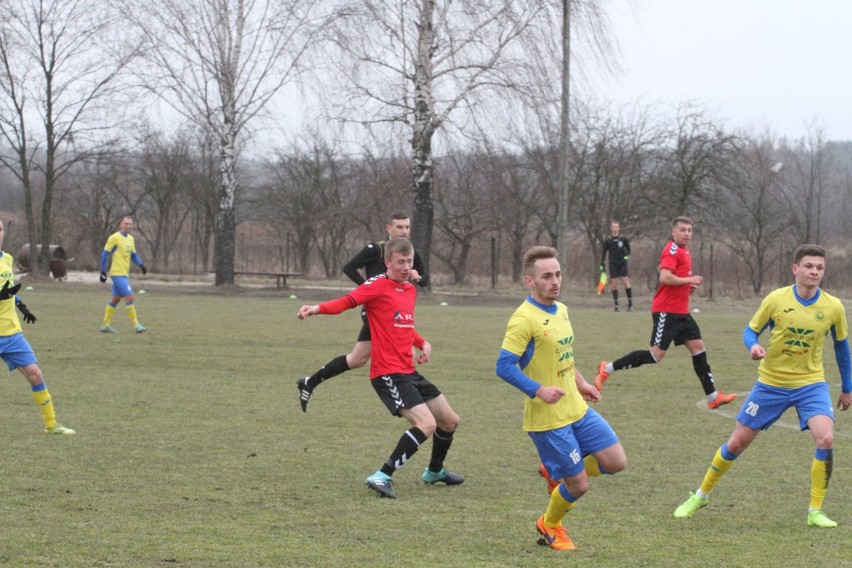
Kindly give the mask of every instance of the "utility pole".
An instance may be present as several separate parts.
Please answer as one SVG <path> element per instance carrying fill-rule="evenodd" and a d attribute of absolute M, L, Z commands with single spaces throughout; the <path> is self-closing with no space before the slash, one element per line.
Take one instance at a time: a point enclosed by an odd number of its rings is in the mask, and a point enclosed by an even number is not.
<path fill-rule="evenodd" d="M 570 22 L 571 0 L 563 0 L 562 37 L 562 92 L 559 160 L 559 186 L 557 224 L 557 240 L 556 247 L 559 252 L 559 259 L 563 269 L 567 265 L 568 243 L 567 235 L 568 231 L 569 201 L 569 164 L 570 138 L 569 134 L 570 124 L 569 120 L 570 67 Z"/>

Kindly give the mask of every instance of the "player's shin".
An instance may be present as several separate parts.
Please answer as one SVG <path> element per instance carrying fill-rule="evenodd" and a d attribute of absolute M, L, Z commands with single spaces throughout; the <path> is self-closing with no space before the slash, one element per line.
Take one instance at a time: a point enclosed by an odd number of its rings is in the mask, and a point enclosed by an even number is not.
<path fill-rule="evenodd" d="M 809 509 L 822 509 L 823 503 L 826 495 L 828 484 L 832 474 L 833 464 L 833 449 L 825 450 L 821 449 L 817 449 L 811 467 L 811 485 Z"/>
<path fill-rule="evenodd" d="M 33 397 L 42 414 L 45 426 L 48 429 L 53 428 L 56 424 L 56 419 L 51 397 L 44 382 L 39 385 L 32 387 Z"/>
<path fill-rule="evenodd" d="M 726 442 L 717 451 L 706 473 L 700 488 L 700 492 L 707 496 L 712 490 L 718 481 L 731 467 L 738 456 L 729 451 Z"/>

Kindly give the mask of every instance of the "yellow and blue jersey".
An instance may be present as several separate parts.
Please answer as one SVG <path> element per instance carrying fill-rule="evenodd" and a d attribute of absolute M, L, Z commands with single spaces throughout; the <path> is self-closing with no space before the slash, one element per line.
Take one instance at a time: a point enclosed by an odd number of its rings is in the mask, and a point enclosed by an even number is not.
<path fill-rule="evenodd" d="M 823 352 L 827 334 L 831 333 L 836 346 L 839 342 L 845 343 L 848 332 L 845 310 L 840 300 L 820 289 L 811 300 L 802 300 L 796 293 L 794 285 L 770 292 L 764 299 L 748 325 L 748 329 L 758 334 L 768 327 L 770 331 L 766 357 L 761 361 L 758 371 L 758 381 L 770 386 L 786 388 L 796 388 L 824 381 Z"/>
<path fill-rule="evenodd" d="M 102 256 L 102 264 L 101 269 L 105 272 L 106 255 L 112 255 L 112 260 L 109 272 L 110 276 L 128 276 L 130 267 L 131 257 L 136 253 L 134 237 L 130 234 L 125 234 L 118 230 L 109 237 L 104 248 L 105 255 Z"/>
<path fill-rule="evenodd" d="M 574 334 L 566 306 L 558 301 L 552 305 L 542 305 L 529 297 L 516 310 L 509 320 L 497 367 L 497 375 L 529 395 L 525 402 L 523 430 L 529 432 L 539 432 L 560 428 L 579 420 L 587 413 L 588 406 L 576 387 L 573 347 Z M 556 404 L 549 404 L 533 395 L 540 386 L 553 386 L 562 388 L 566 394 Z"/>
<path fill-rule="evenodd" d="M 15 297 L 6 300 L 0 301 L 0 337 L 4 337 L 13 335 L 22 331 L 20 322 L 15 305 Z M 0 288 L 8 282 L 10 286 L 14 285 L 13 257 L 7 253 L 0 251 Z"/>

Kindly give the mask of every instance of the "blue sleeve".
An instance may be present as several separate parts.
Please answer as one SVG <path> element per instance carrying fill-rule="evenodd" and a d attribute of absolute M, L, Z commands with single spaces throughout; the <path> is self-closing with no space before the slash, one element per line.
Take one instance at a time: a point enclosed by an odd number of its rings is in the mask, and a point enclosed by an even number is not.
<path fill-rule="evenodd" d="M 135 251 L 131 255 L 131 259 L 137 266 L 141 266 L 143 264 L 142 261 Z"/>
<path fill-rule="evenodd" d="M 102 253 L 101 257 L 100 266 L 100 271 L 102 272 L 106 272 L 107 268 L 107 262 L 110 255 L 110 253 L 105 249 Z"/>
<path fill-rule="evenodd" d="M 749 325 L 747 325 L 743 333 L 743 340 L 746 347 L 750 352 L 752 347 L 758 343 L 759 333 L 751 329 Z"/>
<path fill-rule="evenodd" d="M 502 348 L 497 361 L 496 370 L 496 374 L 505 381 L 519 389 L 532 399 L 541 385 L 525 375 L 518 366 L 519 356 L 512 353 Z"/>
<path fill-rule="evenodd" d="M 850 357 L 850 348 L 848 338 L 841 340 L 834 339 L 834 344 L 835 356 L 841 378 L 841 388 L 843 393 L 852 393 L 852 357 Z M 834 327 L 832 327 L 832 334 L 834 337 Z"/>

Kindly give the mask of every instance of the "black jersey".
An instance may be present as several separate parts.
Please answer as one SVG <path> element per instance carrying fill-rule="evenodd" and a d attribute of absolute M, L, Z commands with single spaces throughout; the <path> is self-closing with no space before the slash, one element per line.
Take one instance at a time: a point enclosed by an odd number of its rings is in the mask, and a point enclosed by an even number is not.
<path fill-rule="evenodd" d="M 386 267 L 384 263 L 384 246 L 387 241 L 369 242 L 363 249 L 362 249 L 343 267 L 343 271 L 356 285 L 360 285 L 368 279 L 386 272 Z M 413 268 L 418 271 L 421 279 L 416 283 L 422 287 L 428 286 L 429 279 L 424 267 L 422 259 L 415 248 L 413 263 Z M 365 275 L 361 274 L 360 269 L 364 269 Z"/>
<path fill-rule="evenodd" d="M 603 244 L 600 264 L 603 265 L 608 253 L 609 255 L 609 262 L 611 266 L 625 265 L 627 261 L 626 257 L 630 255 L 630 245 L 628 239 L 622 235 L 614 236 L 610 235 L 606 239 Z"/>

